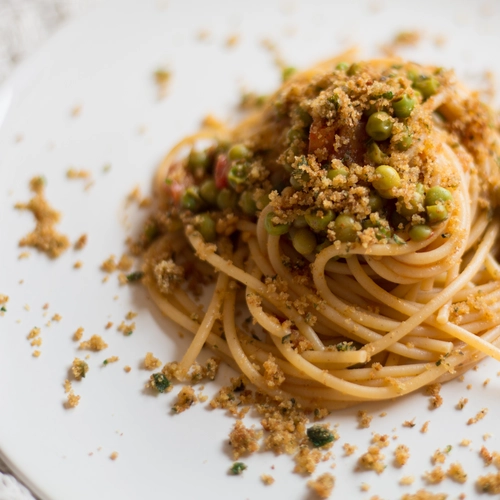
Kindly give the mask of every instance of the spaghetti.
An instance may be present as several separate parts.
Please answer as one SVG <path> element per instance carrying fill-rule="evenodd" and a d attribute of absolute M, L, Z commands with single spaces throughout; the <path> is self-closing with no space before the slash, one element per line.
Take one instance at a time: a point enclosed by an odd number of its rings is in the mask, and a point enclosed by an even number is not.
<path fill-rule="evenodd" d="M 155 188 L 158 210 L 147 223 L 142 242 L 145 247 L 145 283 L 160 311 L 195 336 L 179 367 L 180 378 L 187 373 L 205 344 L 209 346 L 265 393 L 280 399 L 294 398 L 307 407 L 341 408 L 362 401 L 388 399 L 407 394 L 429 384 L 452 379 L 488 355 L 500 361 L 500 267 L 497 260 L 499 221 L 494 217 L 500 194 L 500 148 L 498 123 L 490 109 L 455 79 L 454 72 L 390 59 L 353 62 L 350 53 L 294 75 L 258 109 L 231 131 L 221 126 L 207 128 L 179 143 L 166 157 L 156 173 Z M 189 292 L 199 293 L 213 278 L 215 285 L 209 307 L 202 311 Z M 235 324 L 236 311 L 246 307 L 258 328 Z"/>

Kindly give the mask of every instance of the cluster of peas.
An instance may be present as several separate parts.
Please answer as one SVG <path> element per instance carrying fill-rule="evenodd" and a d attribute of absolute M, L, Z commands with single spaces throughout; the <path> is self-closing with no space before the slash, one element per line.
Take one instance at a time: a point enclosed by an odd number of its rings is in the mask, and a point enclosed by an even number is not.
<path fill-rule="evenodd" d="M 246 215 L 253 216 L 270 202 L 266 193 L 256 201 L 253 193 L 246 186 L 252 153 L 242 144 L 236 144 L 228 149 L 198 151 L 193 150 L 189 156 L 187 165 L 194 177 L 202 180 L 201 184 L 188 187 L 181 196 L 181 207 L 197 214 L 193 222 L 206 241 L 211 242 L 216 240 L 216 223 L 209 210 L 239 209 Z M 376 176 L 369 195 L 370 212 L 386 213 L 386 200 L 394 199 L 393 190 L 401 186 L 401 178 L 394 168 L 386 164 L 389 158 L 377 144 L 391 138 L 394 118 L 404 120 L 410 116 L 419 97 L 424 100 L 436 93 L 439 83 L 433 76 L 423 76 L 410 70 L 408 77 L 412 81 L 413 97 L 407 94 L 394 99 L 391 91 L 381 96 L 391 101 L 392 115 L 372 105 L 365 113 L 367 120 L 365 129 L 371 141 L 368 147 L 368 156 L 377 166 L 375 172 Z M 326 231 L 329 227 L 335 231 L 336 238 L 342 242 L 353 242 L 357 240 L 360 227 L 354 216 L 349 214 L 336 214 L 332 211 L 312 209 L 305 214 L 296 217 L 291 224 L 276 224 L 272 221 L 277 215 L 270 211 L 265 218 L 265 228 L 270 235 L 283 235 L 288 233 L 296 251 L 304 256 L 319 251 L 331 244 L 326 238 Z M 400 200 L 397 210 L 392 210 L 391 227 L 399 227 L 401 223 L 405 226 L 414 214 L 425 216 L 428 224 L 413 225 L 409 230 L 409 237 L 415 241 L 423 241 L 432 235 L 432 225 L 444 221 L 448 216 L 447 208 L 452 201 L 452 193 L 440 186 L 431 187 L 425 194 L 422 184 L 418 184 L 409 205 Z M 290 143 L 307 140 L 307 131 L 312 119 L 307 113 L 299 108 L 299 128 L 292 128 L 287 135 Z M 295 189 L 303 189 L 309 181 L 309 174 L 302 169 L 284 168 L 291 173 L 288 185 Z M 217 165 L 214 170 L 217 154 L 222 151 L 228 163 L 227 168 L 222 170 L 225 177 L 221 183 Z M 337 68 L 352 76 L 362 69 L 356 62 L 350 66 L 340 62 Z M 327 170 L 326 175 L 331 181 L 338 176 L 348 177 L 349 169 L 341 168 Z M 412 146 L 412 137 L 409 132 L 397 142 L 396 147 L 402 151 Z M 376 226 L 383 236 L 390 237 L 390 233 L 380 223 Z M 366 218 L 362 223 L 363 229 L 375 226 Z"/>
<path fill-rule="evenodd" d="M 245 215 L 254 216 L 258 209 L 264 208 L 269 202 L 268 195 L 264 195 L 256 201 L 252 192 L 244 187 L 250 167 L 249 159 L 252 153 L 242 144 L 235 144 L 224 154 L 228 163 L 227 172 L 221 172 L 228 177 L 218 181 L 225 186 L 218 188 L 216 180 L 212 171 L 217 152 L 209 150 L 201 151 L 194 150 L 190 153 L 187 166 L 194 176 L 200 178 L 208 176 L 199 186 L 195 185 L 188 187 L 181 196 L 181 207 L 197 214 L 194 221 L 196 227 L 206 241 L 213 242 L 216 238 L 215 222 L 208 210 L 222 210 L 229 209 L 234 210 L 238 207 Z M 215 172 L 215 176 L 222 175 Z"/>

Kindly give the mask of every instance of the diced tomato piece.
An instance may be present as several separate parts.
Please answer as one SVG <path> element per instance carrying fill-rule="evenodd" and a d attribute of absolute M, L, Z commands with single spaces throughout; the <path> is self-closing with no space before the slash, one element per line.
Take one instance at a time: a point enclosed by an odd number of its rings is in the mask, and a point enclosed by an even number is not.
<path fill-rule="evenodd" d="M 321 149 L 325 149 L 329 155 L 333 152 L 333 148 L 335 140 L 336 128 L 323 125 L 320 120 L 315 120 L 311 125 L 309 135 L 309 153 L 314 154 L 317 150 Z"/>
<path fill-rule="evenodd" d="M 334 157 L 342 160 L 346 158 L 348 162 L 354 162 L 360 165 L 364 165 L 364 155 L 366 151 L 366 143 L 369 138 L 365 130 L 366 122 L 362 119 L 356 126 L 354 130 L 350 127 L 345 127 L 338 132 L 341 138 L 349 138 L 349 142 L 346 144 L 341 146 L 338 151 L 334 152 Z"/>
<path fill-rule="evenodd" d="M 217 189 L 222 189 L 228 186 L 228 175 L 230 167 L 230 163 L 226 154 L 218 154 L 215 164 L 215 171 L 214 176 Z"/>
<path fill-rule="evenodd" d="M 185 186 L 184 186 L 179 183 L 175 181 L 173 181 L 169 184 L 165 184 L 165 191 L 167 195 L 175 205 L 179 204 L 180 200 L 182 194 L 185 189 Z"/>

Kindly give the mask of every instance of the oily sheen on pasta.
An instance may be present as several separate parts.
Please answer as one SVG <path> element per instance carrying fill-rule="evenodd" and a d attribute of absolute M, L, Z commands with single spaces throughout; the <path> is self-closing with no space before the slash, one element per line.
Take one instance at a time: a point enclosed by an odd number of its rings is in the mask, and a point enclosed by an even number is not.
<path fill-rule="evenodd" d="M 461 374 L 486 355 L 500 360 L 500 269 L 497 262 L 499 225 L 497 207 L 500 197 L 500 160 L 499 125 L 493 112 L 457 80 L 452 70 L 387 59 L 353 62 L 348 54 L 291 76 L 272 97 L 257 99 L 255 109 L 233 130 L 214 123 L 176 145 L 159 167 L 155 181 L 157 210 L 147 223 L 142 241 L 145 248 L 145 283 L 161 311 L 195 337 L 179 365 L 181 375 L 187 373 L 205 344 L 247 377 L 260 391 L 279 398 L 293 398 L 308 407 L 341 408 L 362 401 L 391 399 Z M 212 293 L 209 305 L 203 309 L 193 297 L 204 290 Z"/>

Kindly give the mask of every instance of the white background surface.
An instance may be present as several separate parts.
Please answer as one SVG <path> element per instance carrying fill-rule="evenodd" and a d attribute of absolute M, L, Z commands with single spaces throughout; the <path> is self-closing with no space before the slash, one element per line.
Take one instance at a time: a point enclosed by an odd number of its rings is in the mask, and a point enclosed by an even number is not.
<path fill-rule="evenodd" d="M 302 67 L 358 44 L 364 56 L 376 55 L 381 44 L 390 41 L 397 31 L 416 28 L 424 31 L 421 45 L 402 53 L 410 58 L 453 67 L 467 81 L 484 86 L 483 73 L 488 68 L 500 75 L 498 58 L 500 10 L 499 2 L 321 2 L 255 1 L 251 5 L 226 1 L 199 2 L 113 1 L 105 3 L 62 30 L 34 56 L 25 61 L 0 91 L 0 226 L 0 292 L 10 296 L 6 314 L 0 318 L 0 453 L 14 470 L 41 498 L 55 500 L 165 497 L 228 499 L 308 499 L 306 479 L 292 473 L 292 459 L 264 453 L 243 459 L 250 466 L 241 477 L 229 477 L 226 470 L 233 463 L 226 437 L 234 420 L 201 404 L 177 417 L 168 412 L 176 391 L 153 398 L 142 389 L 150 373 L 140 368 L 145 353 L 150 350 L 164 362 L 179 358 L 189 341 L 178 337 L 178 329 L 163 319 L 139 287 L 119 287 L 115 275 L 103 285 L 99 264 L 111 254 L 121 255 L 126 237 L 144 214 L 124 205 L 125 197 L 137 183 L 147 193 L 155 166 L 172 144 L 195 129 L 207 112 L 228 118 L 239 99 L 241 85 L 263 93 L 277 86 L 280 76 L 268 51 L 261 46 L 264 37 L 275 41 L 289 64 Z M 444 406 L 431 412 L 422 393 L 395 402 L 360 407 L 375 416 L 370 429 L 357 429 L 356 409 L 335 413 L 328 421 L 338 424 L 340 439 L 334 447 L 337 481 L 332 498 L 396 498 L 425 486 L 420 476 L 432 467 L 430 457 L 438 447 L 454 446 L 445 466 L 459 460 L 470 475 L 463 487 L 448 479 L 429 490 L 475 498 L 474 479 L 488 471 L 477 454 L 482 445 L 500 451 L 500 437 L 496 431 L 496 416 L 500 410 L 498 364 L 488 359 L 461 381 L 450 382 L 443 390 Z M 28 179 L 41 173 L 48 179 L 47 198 L 64 214 L 60 228 L 73 241 L 86 232 L 90 242 L 81 253 L 70 250 L 54 262 L 32 251 L 29 259 L 19 260 L 18 240 L 33 227 L 32 215 L 13 210 L 14 202 L 29 200 Z M 90 355 L 88 377 L 73 387 L 82 398 L 78 409 L 65 410 L 63 383 L 74 356 L 82 357 L 71 334 L 82 325 L 87 339 L 94 332 L 103 336 L 110 348 Z M 354 471 L 358 455 L 366 450 L 373 432 L 398 436 L 384 452 L 388 466 L 382 475 Z M 160 66 L 171 68 L 173 75 L 168 97 L 160 102 L 151 75 Z M 83 182 L 65 178 L 69 166 L 91 170 L 95 184 L 85 192 Z M 401 471 L 392 465 L 392 454 L 397 443 L 410 445 L 411 459 Z M 138 312 L 136 332 L 127 338 L 114 329 L 130 310 Z M 33 326 L 42 327 L 42 355 L 36 360 L 26 337 Z M 205 390 L 212 395 L 233 373 L 224 368 L 216 381 Z M 490 408 L 486 419 L 467 427 L 466 421 L 484 407 Z M 341 447 L 346 442 L 358 445 L 358 454 L 345 458 Z M 412 487 L 399 487 L 398 480 L 408 474 L 417 478 Z M 265 472 L 277 478 L 273 486 L 264 486 L 258 477 Z M 102 360 L 112 355 L 120 356 L 120 362 L 102 368 Z M 469 397 L 469 404 L 460 412 L 454 407 L 461 396 Z M 225 42 L 234 33 L 241 37 L 235 48 L 228 48 Z M 427 435 L 418 432 L 426 420 L 431 421 Z M 473 440 L 469 448 L 457 446 L 464 437 Z M 73 118 L 70 110 L 81 104 L 81 116 Z M 439 49 L 434 42 L 438 34 L 447 41 Z M 63 320 L 43 326 L 57 312 Z M 416 425 L 412 430 L 401 425 L 414 417 Z M 211 34 L 205 42 L 198 39 L 200 29 Z M 372 485 L 368 493 L 359 491 L 362 482 Z M 83 269 L 72 269 L 76 260 L 83 260 Z M 108 331 L 103 328 L 109 319 L 116 325 Z M 125 363 L 133 367 L 130 375 L 122 371 Z M 114 450 L 120 454 L 115 462 L 108 457 Z M 330 470 L 331 461 L 317 470 Z M 43 304 L 51 304 L 45 318 Z"/>

